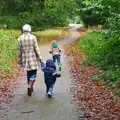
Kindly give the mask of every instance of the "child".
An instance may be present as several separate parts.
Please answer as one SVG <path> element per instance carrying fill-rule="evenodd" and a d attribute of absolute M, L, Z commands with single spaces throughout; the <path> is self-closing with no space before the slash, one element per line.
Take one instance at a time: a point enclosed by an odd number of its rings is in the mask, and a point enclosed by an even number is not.
<path fill-rule="evenodd" d="M 54 85 L 56 81 L 56 78 L 62 76 L 60 74 L 56 73 L 56 67 L 54 61 L 52 59 L 48 59 L 47 61 L 43 63 L 42 61 L 41 66 L 42 70 L 44 73 L 44 78 L 46 86 L 46 92 L 49 98 L 51 98 L 53 94 L 54 90 Z"/>
<path fill-rule="evenodd" d="M 58 61 L 57 62 L 57 63 L 59 67 L 59 71 L 61 71 L 61 63 L 60 56 L 61 50 L 60 50 L 56 41 L 57 40 L 53 40 L 51 44 L 51 48 L 49 52 L 52 53 L 52 57 L 54 62 Z"/>

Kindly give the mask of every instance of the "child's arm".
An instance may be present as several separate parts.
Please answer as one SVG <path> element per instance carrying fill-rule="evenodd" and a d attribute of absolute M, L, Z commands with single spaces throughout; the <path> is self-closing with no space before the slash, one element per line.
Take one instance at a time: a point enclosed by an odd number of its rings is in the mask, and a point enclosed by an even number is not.
<path fill-rule="evenodd" d="M 53 73 L 53 76 L 57 78 L 57 77 L 61 77 L 61 74 L 57 73 Z"/>

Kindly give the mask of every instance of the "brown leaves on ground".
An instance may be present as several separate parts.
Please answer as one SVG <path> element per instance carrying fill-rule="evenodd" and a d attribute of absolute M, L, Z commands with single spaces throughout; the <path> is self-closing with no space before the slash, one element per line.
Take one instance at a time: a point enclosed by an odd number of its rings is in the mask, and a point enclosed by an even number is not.
<path fill-rule="evenodd" d="M 97 82 L 93 81 L 92 78 L 93 75 L 97 75 L 99 72 L 94 66 L 90 66 L 84 65 L 82 64 L 86 57 L 76 46 L 77 46 L 77 41 L 73 43 L 68 45 L 65 45 L 65 54 L 67 60 L 68 58 L 68 64 L 70 64 L 70 70 L 72 74 L 74 79 L 72 85 L 73 83 L 73 87 L 72 90 L 74 94 L 74 99 L 81 110 L 85 111 L 84 112 L 83 116 L 80 116 L 80 118 L 85 118 L 88 120 L 120 120 L 120 105 L 116 99 L 115 101 L 113 94 L 113 90 L 104 88 L 104 87 Z"/>
<path fill-rule="evenodd" d="M 15 88 L 15 85 L 21 81 L 18 81 L 19 74 L 23 74 L 22 71 L 23 70 L 18 67 L 17 66 L 17 62 L 16 58 L 13 62 L 12 60 L 11 69 L 9 70 L 5 70 L 7 71 L 1 70 L 0 73 L 0 104 L 4 103 L 2 102 L 7 102 L 8 104 L 9 100 L 8 102 L 9 99 L 8 98 L 12 97 L 10 93 L 11 93 L 13 88 Z"/>

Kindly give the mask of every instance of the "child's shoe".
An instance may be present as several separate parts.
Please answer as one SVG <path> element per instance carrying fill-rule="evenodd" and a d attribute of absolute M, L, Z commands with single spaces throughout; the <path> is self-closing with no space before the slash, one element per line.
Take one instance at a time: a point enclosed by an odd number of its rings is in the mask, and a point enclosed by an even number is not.
<path fill-rule="evenodd" d="M 59 66 L 59 71 L 61 71 L 61 66 Z"/>
<path fill-rule="evenodd" d="M 49 99 L 50 98 L 52 97 L 52 93 L 50 92 L 47 93 Z"/>
<path fill-rule="evenodd" d="M 53 95 L 54 93 L 54 88 L 52 87 L 50 88 L 49 89 L 49 90 L 47 94 L 50 99 Z"/>
<path fill-rule="evenodd" d="M 61 63 L 59 66 L 59 71 L 61 71 L 62 70 Z"/>

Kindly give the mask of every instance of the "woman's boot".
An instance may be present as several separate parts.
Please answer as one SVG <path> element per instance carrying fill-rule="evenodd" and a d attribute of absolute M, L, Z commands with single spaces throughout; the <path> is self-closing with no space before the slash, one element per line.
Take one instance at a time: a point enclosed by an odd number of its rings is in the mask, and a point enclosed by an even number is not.
<path fill-rule="evenodd" d="M 31 80 L 29 81 L 28 90 L 28 96 L 31 96 L 32 94 L 32 88 L 31 90 L 33 81 Z"/>
<path fill-rule="evenodd" d="M 33 92 L 34 91 L 33 87 L 35 82 L 35 80 L 32 81 L 31 91 Z"/>

